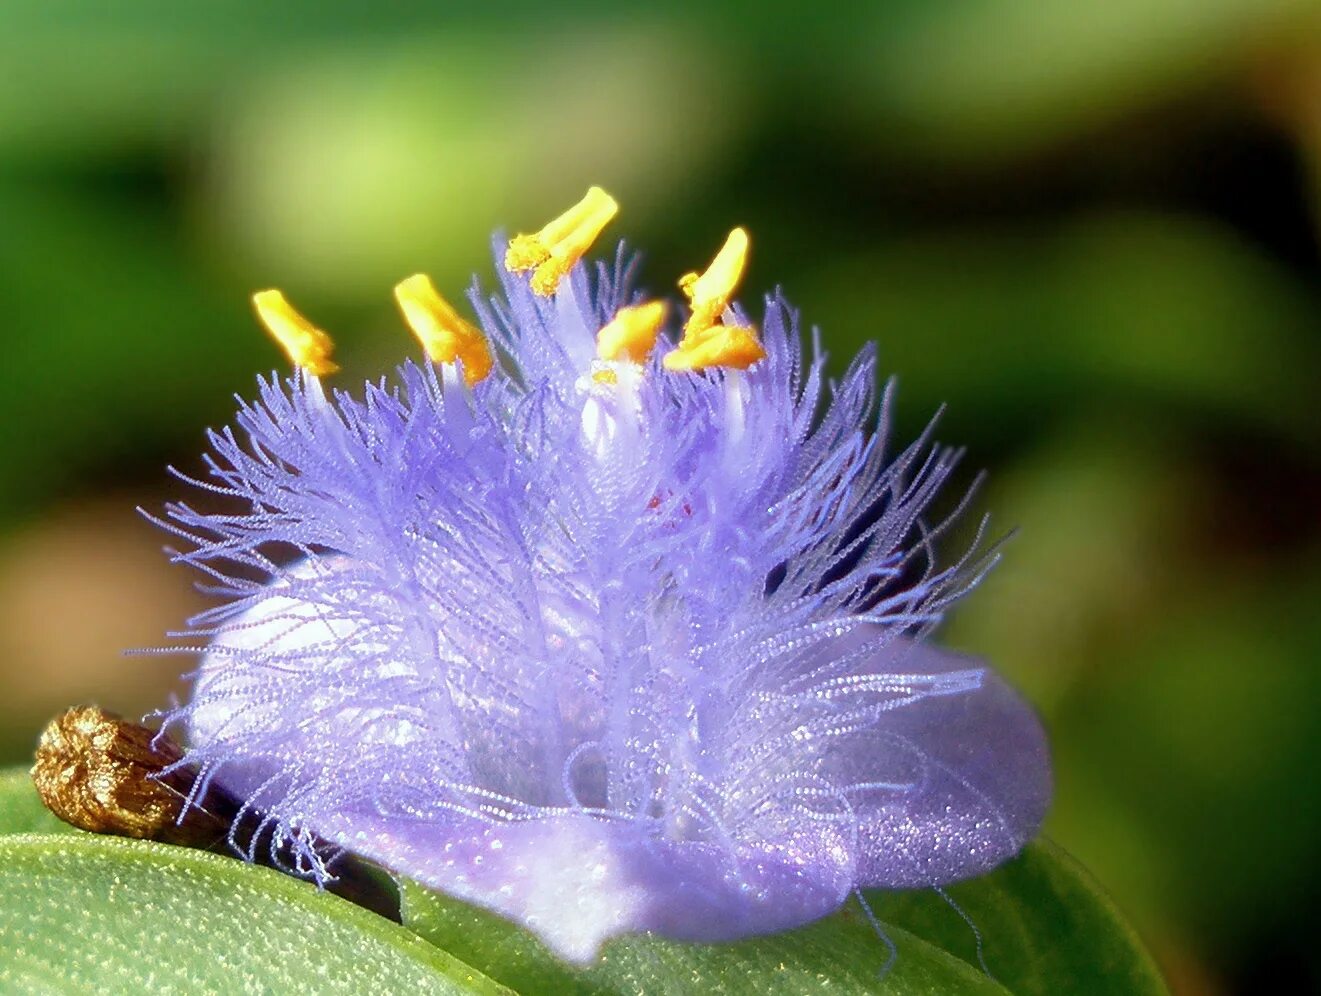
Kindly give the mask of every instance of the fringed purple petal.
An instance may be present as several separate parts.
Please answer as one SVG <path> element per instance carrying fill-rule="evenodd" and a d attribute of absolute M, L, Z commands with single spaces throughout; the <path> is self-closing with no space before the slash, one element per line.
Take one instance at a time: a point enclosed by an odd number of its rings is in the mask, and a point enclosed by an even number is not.
<path fill-rule="evenodd" d="M 668 841 L 645 823 L 623 823 L 574 812 L 522 822 L 492 824 L 469 816 L 438 822 L 337 811 L 316 819 L 319 830 L 347 849 L 398 870 L 425 885 L 497 912 L 533 931 L 563 959 L 590 963 L 605 940 L 624 932 L 649 931 L 684 940 L 718 941 L 777 931 L 813 920 L 836 910 L 853 888 L 854 874 L 850 850 L 837 831 L 810 833 L 747 845 Z"/>
<path fill-rule="evenodd" d="M 988 869 L 1020 848 L 1039 824 L 1050 789 L 1044 741 L 1033 713 L 982 664 L 927 648 L 919 642 L 994 561 L 994 550 L 940 565 L 934 551 L 946 524 L 923 517 L 960 455 L 923 437 L 895 452 L 887 435 L 891 387 L 876 398 L 874 350 L 864 350 L 839 383 L 827 382 L 817 343 L 805 354 L 794 314 L 778 295 L 768 299 L 759 332 L 767 357 L 747 369 L 694 374 L 595 359 L 596 331 L 629 301 L 632 264 L 622 252 L 613 267 L 577 267 L 551 298 L 532 295 L 524 278 L 502 272 L 503 298 L 473 298 L 504 366 L 470 390 L 454 369 L 403 364 L 394 379 L 329 396 L 313 376 L 264 381 L 231 430 L 211 434 L 209 489 L 236 501 L 229 515 L 170 505 L 161 524 L 190 544 L 177 558 L 207 573 L 222 604 L 191 621 L 190 635 L 205 648 L 190 702 L 167 717 L 190 730 L 189 759 L 263 811 L 295 846 L 295 871 L 325 877 L 312 832 L 529 926 L 567 959 L 588 960 L 606 937 L 635 929 L 706 941 L 787 928 L 830 912 L 857 885 L 936 885 Z"/>
<path fill-rule="evenodd" d="M 987 872 L 1018 852 L 1038 831 L 1052 792 L 1045 732 L 1032 708 L 979 660 L 902 640 L 863 665 L 862 674 L 888 673 L 896 684 L 901 673 L 911 681 L 954 682 L 948 693 L 929 695 L 884 713 L 865 733 L 849 738 L 825 763 L 833 783 L 847 787 L 858 829 L 858 884 L 873 888 L 911 888 L 947 883 Z"/>

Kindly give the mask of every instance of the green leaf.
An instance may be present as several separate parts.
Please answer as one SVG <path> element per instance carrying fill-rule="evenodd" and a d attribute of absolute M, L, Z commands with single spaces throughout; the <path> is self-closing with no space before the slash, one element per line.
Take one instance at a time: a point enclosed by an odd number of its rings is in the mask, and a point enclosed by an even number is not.
<path fill-rule="evenodd" d="M 1050 996 L 1065 992 L 1085 992 L 1092 996 L 1160 996 L 1167 992 L 1158 970 L 1131 927 L 1084 869 L 1058 846 L 1043 840 L 1028 847 L 1019 857 L 986 876 L 947 888 L 947 894 L 977 927 L 983 942 L 983 956 L 992 976 L 1012 992 L 1026 996 Z M 932 890 L 891 893 L 873 892 L 868 896 L 877 915 L 887 923 L 897 925 L 974 965 L 978 965 L 977 934 L 946 900 Z"/>
<path fill-rule="evenodd" d="M 73 827 L 65 823 L 44 807 L 35 790 L 26 766 L 0 769 L 0 836 L 33 832 L 50 833 L 79 833 Z"/>
<path fill-rule="evenodd" d="M 411 929 L 526 996 L 540 996 L 691 992 L 754 996 L 771 991 L 800 994 L 828 993 L 945 994 L 949 996 L 1004 996 L 1006 990 L 967 963 L 902 930 L 888 927 L 886 932 L 898 950 L 890 971 L 884 971 L 890 951 L 856 906 L 800 930 L 728 944 L 708 945 L 686 944 L 643 935 L 620 938 L 607 945 L 599 963 L 582 971 L 560 962 L 528 932 L 492 914 L 414 885 L 405 887 L 404 921 Z"/>
<path fill-rule="evenodd" d="M 1166 992 L 1152 961 L 1105 895 L 1076 862 L 1054 845 L 1041 841 L 995 872 L 947 891 L 982 933 L 985 974 L 973 929 L 933 890 L 867 894 L 898 957 L 883 975 L 889 951 L 855 901 L 832 917 L 796 931 L 724 945 L 690 945 L 648 936 L 625 937 L 608 944 L 600 963 L 585 971 L 567 967 L 524 930 L 488 912 L 408 883 L 404 889 L 404 923 L 429 946 L 392 924 L 295 879 L 219 856 L 154 844 L 81 834 L 59 822 L 40 805 L 25 769 L 0 770 L 0 953 L 22 947 L 21 955 L 0 955 L 0 989 L 48 984 L 70 992 L 107 966 L 126 982 L 152 979 L 188 992 L 233 979 L 213 967 L 222 962 L 276 992 L 307 985 L 313 972 L 319 992 L 358 984 L 360 970 L 381 973 L 387 991 L 501 991 L 493 979 L 524 995 L 578 993 L 600 996 L 657 991 L 841 993 L 1049 994 L 1082 990 L 1097 995 L 1160 996 Z M 153 950 L 191 952 L 187 963 L 138 965 L 148 942 Z M 65 937 L 89 937 L 95 923 L 97 943 L 72 952 Z"/>
<path fill-rule="evenodd" d="M 525 995 L 573 992 L 597 995 L 651 991 L 889 993 L 1011 993 L 1030 995 L 1066 992 L 1158 996 L 1166 991 L 1155 967 L 1131 929 L 1083 870 L 1053 844 L 1039 843 L 993 874 L 951 888 L 948 893 L 980 928 L 989 978 L 982 969 L 974 930 L 936 892 L 869 893 L 868 898 L 898 951 L 892 969 L 882 976 L 887 950 L 855 902 L 833 917 L 793 932 L 726 945 L 686 945 L 643 936 L 622 938 L 607 945 L 602 962 L 587 971 L 574 971 L 559 963 L 530 934 L 490 914 L 414 886 L 405 888 L 404 922 L 419 933 Z"/>
<path fill-rule="evenodd" d="M 393 923 L 288 876 L 222 856 L 147 842 L 92 835 L 19 834 L 0 837 L 0 991 L 80 993 L 133 992 L 501 993 L 505 990 L 468 966 Z"/>

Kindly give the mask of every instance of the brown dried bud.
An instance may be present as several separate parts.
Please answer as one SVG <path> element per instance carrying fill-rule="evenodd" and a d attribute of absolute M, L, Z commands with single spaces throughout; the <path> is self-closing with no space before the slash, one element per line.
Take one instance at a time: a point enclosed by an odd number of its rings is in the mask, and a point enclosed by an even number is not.
<path fill-rule="evenodd" d="M 247 807 L 221 786 L 211 784 L 190 806 L 185 803 L 199 776 L 196 769 L 184 765 L 166 774 L 163 770 L 183 758 L 183 751 L 173 739 L 94 706 L 72 707 L 49 723 L 40 739 L 31 776 L 43 803 L 57 816 L 76 827 L 92 832 L 149 839 L 165 843 L 223 852 L 229 844 L 258 862 L 287 870 L 292 862 L 291 842 L 273 837 L 273 829 L 260 811 Z M 400 897 L 390 876 L 364 861 L 342 854 L 327 890 L 399 923 Z"/>
<path fill-rule="evenodd" d="M 186 769 L 162 776 L 163 769 L 183 758 L 182 750 L 173 740 L 93 705 L 71 708 L 50 722 L 40 738 L 32 771 L 33 783 L 46 806 L 63 820 L 84 830 L 200 847 L 210 846 L 225 835 L 226 825 L 202 810 L 191 808 L 182 824 L 178 820 L 196 774 Z"/>

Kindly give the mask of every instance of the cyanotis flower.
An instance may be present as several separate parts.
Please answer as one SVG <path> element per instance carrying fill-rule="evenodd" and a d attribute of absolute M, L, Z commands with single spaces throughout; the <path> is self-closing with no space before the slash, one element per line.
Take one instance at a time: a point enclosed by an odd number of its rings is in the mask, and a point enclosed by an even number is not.
<path fill-rule="evenodd" d="M 224 515 L 169 505 L 166 526 L 192 543 L 176 557 L 209 573 L 223 603 L 190 622 L 203 654 L 190 701 L 167 716 L 188 729 L 192 763 L 267 814 L 299 855 L 297 871 L 325 879 L 327 857 L 311 845 L 313 833 L 425 884 L 499 912 L 531 929 L 566 960 L 588 961 L 613 934 L 649 930 L 680 939 L 719 940 L 789 928 L 833 912 L 859 887 L 934 886 L 986 871 L 1017 852 L 1039 827 L 1051 790 L 1044 736 L 1033 711 L 979 661 L 932 648 L 923 638 L 995 557 L 973 553 L 941 568 L 925 512 L 959 456 L 924 437 L 896 453 L 888 449 L 888 386 L 877 404 L 873 350 L 864 350 L 839 382 L 827 381 L 816 335 L 805 355 L 793 310 L 773 294 L 758 325 L 732 301 L 749 243 L 737 228 L 705 272 L 682 278 L 687 317 L 672 339 L 664 306 L 632 291 L 634 261 L 621 249 L 612 265 L 580 261 L 617 207 L 598 189 L 539 233 L 496 245 L 502 296 L 470 295 L 479 325 L 470 324 L 419 274 L 395 288 L 402 312 L 428 354 L 357 394 L 325 389 L 332 343 L 273 290 L 255 296 L 259 315 L 301 369 L 291 378 L 261 380 L 257 401 L 240 403 L 236 430 L 211 432 L 208 488 L 241 504 Z"/>

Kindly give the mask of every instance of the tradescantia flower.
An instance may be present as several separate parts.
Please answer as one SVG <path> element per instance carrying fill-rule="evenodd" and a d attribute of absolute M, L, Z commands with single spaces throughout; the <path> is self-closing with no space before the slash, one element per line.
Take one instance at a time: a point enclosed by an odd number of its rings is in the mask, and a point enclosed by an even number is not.
<path fill-rule="evenodd" d="M 300 368 L 291 378 L 263 380 L 230 429 L 211 433 L 208 488 L 238 503 L 223 515 L 171 504 L 164 523 L 191 544 L 176 557 L 210 575 L 223 602 L 190 622 L 202 656 L 189 702 L 166 715 L 189 733 L 186 760 L 266 814 L 303 875 L 332 874 L 312 835 L 527 926 L 566 960 L 589 961 L 611 935 L 648 930 L 680 939 L 719 940 L 795 927 L 836 910 L 856 888 L 930 886 L 981 873 L 1016 853 L 1037 830 L 1051 790 L 1043 733 L 1032 711 L 980 661 L 933 649 L 923 639 L 950 603 L 974 584 L 994 556 L 972 554 L 941 568 L 924 514 L 959 455 L 922 439 L 890 452 L 887 388 L 877 404 L 873 350 L 864 350 L 839 382 L 827 381 L 815 336 L 805 354 L 794 313 L 776 293 L 757 323 L 733 302 L 749 243 L 736 228 L 709 268 L 679 281 L 687 303 L 681 324 L 631 289 L 635 262 L 621 249 L 611 265 L 580 261 L 617 207 L 597 188 L 539 233 L 496 245 L 501 295 L 470 294 L 480 327 L 469 323 L 419 274 L 395 288 L 402 312 L 428 356 L 355 393 L 327 390 L 332 342 L 273 290 L 255 296 L 259 316 Z"/>

